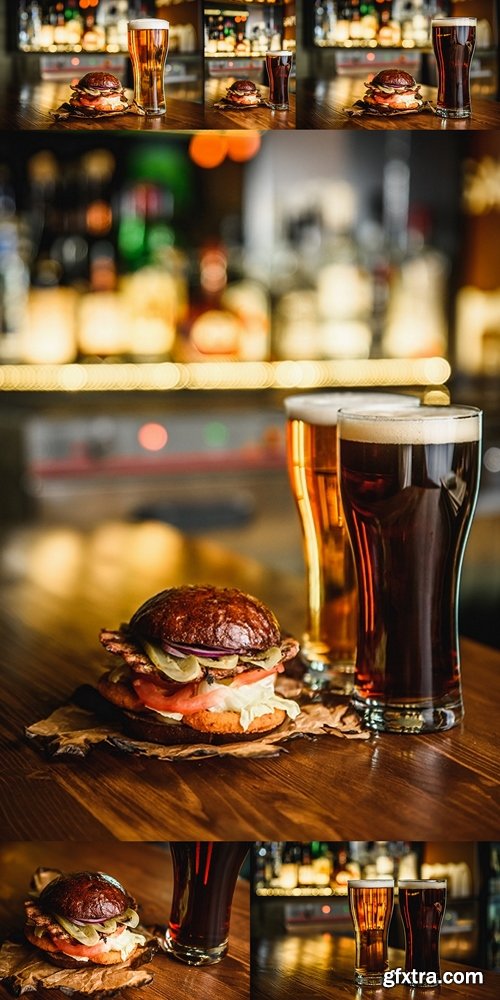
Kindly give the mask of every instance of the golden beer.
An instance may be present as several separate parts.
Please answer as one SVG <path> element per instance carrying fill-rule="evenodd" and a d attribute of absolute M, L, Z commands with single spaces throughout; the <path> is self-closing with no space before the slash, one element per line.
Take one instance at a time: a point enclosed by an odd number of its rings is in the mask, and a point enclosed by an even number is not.
<path fill-rule="evenodd" d="M 166 107 L 164 77 L 169 38 L 169 21 L 152 18 L 144 18 L 131 21 L 128 26 L 128 45 L 132 64 L 134 84 L 134 102 L 139 111 L 148 116 L 165 114 Z"/>
<path fill-rule="evenodd" d="M 388 968 L 388 936 L 394 901 L 394 879 L 362 879 L 348 881 L 349 904 L 356 938 L 355 983 L 364 986 L 377 986 L 383 984 L 384 974 Z"/>
<path fill-rule="evenodd" d="M 325 687 L 347 693 L 352 691 L 357 640 L 357 589 L 353 558 L 345 524 L 338 480 L 337 439 L 337 418 L 339 410 L 344 407 L 395 406 L 419 406 L 419 398 L 395 393 L 333 392 L 289 397 L 284 401 L 288 417 L 287 432 L 287 460 L 290 483 L 301 522 L 306 570 L 308 605 L 307 624 L 301 647 L 301 656 L 308 669 L 304 682 L 314 689 Z"/>

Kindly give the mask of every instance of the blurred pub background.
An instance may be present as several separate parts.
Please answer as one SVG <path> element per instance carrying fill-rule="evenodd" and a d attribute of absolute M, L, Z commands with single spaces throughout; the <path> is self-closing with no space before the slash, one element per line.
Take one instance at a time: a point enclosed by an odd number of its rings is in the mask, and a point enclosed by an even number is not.
<path fill-rule="evenodd" d="M 500 844 L 488 842 L 317 842 L 256 842 L 252 854 L 252 932 L 257 947 L 264 947 L 264 941 L 288 934 L 296 936 L 299 963 L 305 959 L 299 940 L 311 935 L 354 937 L 347 896 L 347 883 L 350 878 L 441 879 L 447 879 L 447 906 L 441 933 L 441 956 L 448 961 L 493 969 L 500 968 Z M 394 915 L 391 923 L 389 941 L 392 947 L 404 949 L 404 934 L 396 897 Z M 293 953 L 287 948 L 288 968 L 293 973 Z"/>
<path fill-rule="evenodd" d="M 4 137 L 0 159 L 0 457 L 3 484 L 0 514 L 5 525 L 29 521 L 90 526 L 110 518 L 165 521 L 190 534 L 202 534 L 280 571 L 303 575 L 300 531 L 285 472 L 283 397 L 292 392 L 342 386 L 397 385 L 417 392 L 436 385 L 436 396 L 483 407 L 486 414 L 481 496 L 463 571 L 461 631 L 499 647 L 500 545 L 500 270 L 498 255 L 500 196 L 500 140 L 495 134 L 431 135 L 377 135 L 321 133 L 138 136 L 133 144 L 120 136 L 69 135 L 37 136 L 22 132 L 13 144 Z"/>

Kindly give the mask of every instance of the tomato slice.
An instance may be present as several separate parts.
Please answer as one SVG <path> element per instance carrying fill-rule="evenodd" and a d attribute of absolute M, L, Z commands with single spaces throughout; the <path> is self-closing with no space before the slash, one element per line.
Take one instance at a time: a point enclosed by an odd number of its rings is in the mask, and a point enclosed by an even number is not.
<path fill-rule="evenodd" d="M 184 716 L 215 707 L 223 702 L 225 692 L 218 687 L 201 694 L 197 694 L 200 683 L 197 681 L 177 687 L 176 691 L 170 693 L 166 687 L 161 687 L 147 677 L 135 677 L 133 683 L 134 689 L 145 706 L 153 710 L 178 713 Z M 246 671 L 236 676 L 232 682 L 225 688 L 236 688 L 259 681 L 284 669 L 283 664 L 279 663 L 274 667 L 267 670 L 258 669 Z"/>
<path fill-rule="evenodd" d="M 106 949 L 104 940 L 93 946 L 88 946 L 78 943 L 69 943 L 52 939 L 52 943 L 56 946 L 56 950 L 60 951 L 71 956 L 93 958 L 105 953 Z M 116 932 L 107 936 L 106 940 L 110 940 L 117 937 L 123 933 L 123 928 L 119 928 Z"/>

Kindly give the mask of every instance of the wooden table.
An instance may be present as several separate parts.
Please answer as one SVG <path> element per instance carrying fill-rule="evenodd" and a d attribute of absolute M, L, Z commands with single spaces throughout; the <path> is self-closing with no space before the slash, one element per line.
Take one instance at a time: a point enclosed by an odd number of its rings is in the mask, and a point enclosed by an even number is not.
<path fill-rule="evenodd" d="M 492 130 L 500 128 L 500 103 L 482 98 L 472 98 L 473 113 L 471 118 L 459 120 L 444 119 L 429 111 L 416 114 L 407 114 L 393 117 L 368 115 L 350 117 L 344 109 L 349 108 L 364 95 L 366 89 L 362 79 L 340 76 L 330 80 L 303 80 L 300 85 L 297 107 L 297 129 L 316 129 L 435 130 L 443 131 Z M 421 92 L 424 99 L 436 104 L 437 88 L 422 86 Z"/>
<path fill-rule="evenodd" d="M 168 920 L 172 887 L 171 863 L 167 851 L 146 844 L 46 843 L 38 841 L 32 843 L 1 843 L 0 848 L 0 940 L 23 928 L 23 906 L 32 873 L 39 866 L 59 868 L 64 871 L 101 870 L 118 878 L 140 905 L 142 922 L 146 925 L 163 924 Z M 156 955 L 150 967 L 155 977 L 152 983 L 140 990 L 132 989 L 122 993 L 129 1000 L 171 1000 L 211 1000 L 214 995 L 223 1000 L 247 1000 L 249 993 L 250 950 L 249 945 L 249 884 L 239 878 L 233 901 L 228 956 L 217 965 L 194 968 L 175 962 L 163 954 Z M 48 1000 L 64 1000 L 64 994 L 58 990 L 37 991 L 36 996 Z M 12 995 L 0 984 L 0 1000 L 8 1000 Z M 65 834 L 61 828 L 60 839 Z"/>
<path fill-rule="evenodd" d="M 252 1000 L 288 1000 L 292 997 L 306 997 L 311 1000 L 405 1000 L 422 993 L 422 997 L 452 1000 L 459 998 L 470 1000 L 497 1000 L 499 995 L 500 977 L 494 972 L 483 972 L 484 982 L 465 985 L 442 985 L 439 990 L 410 991 L 409 987 L 400 985 L 389 988 L 369 988 L 357 989 L 353 981 L 355 950 L 354 940 L 333 935 L 325 932 L 310 934 L 305 930 L 300 934 L 290 934 L 285 937 L 258 940 L 252 948 Z M 404 952 L 389 948 L 389 965 L 391 969 L 404 968 Z M 441 971 L 472 971 L 472 967 L 441 961 Z"/>
<path fill-rule="evenodd" d="M 290 111 L 284 112 L 273 111 L 266 107 L 225 112 L 213 109 L 213 103 L 226 93 L 227 86 L 232 82 L 232 78 L 224 81 L 210 81 L 207 85 L 207 102 L 206 107 L 199 103 L 172 96 L 167 92 L 167 111 L 164 116 L 146 117 L 131 113 L 104 118 L 90 119 L 73 118 L 55 123 L 49 113 L 67 100 L 71 93 L 68 84 L 43 81 L 36 84 L 26 84 L 19 88 L 10 88 L 6 93 L 0 94 L 0 129 L 6 131 L 27 130 L 74 131 L 115 131 L 158 132 L 200 130 L 209 129 L 220 130 L 249 129 L 253 130 L 288 129 L 295 127 L 295 100 L 292 94 Z M 261 88 L 263 95 L 267 96 L 268 88 Z"/>
<path fill-rule="evenodd" d="M 205 84 L 205 127 L 217 130 L 236 129 L 268 130 L 273 129 L 295 129 L 296 115 L 295 93 L 290 92 L 289 97 L 290 108 L 286 111 L 279 111 L 266 107 L 243 110 L 238 109 L 220 110 L 214 108 L 214 104 L 220 101 L 236 78 L 231 77 L 223 79 L 208 79 Z M 259 85 L 259 89 L 264 100 L 268 101 L 269 93 L 269 87 Z"/>
<path fill-rule="evenodd" d="M 170 763 L 96 749 L 85 759 L 47 761 L 23 736 L 24 726 L 44 717 L 71 695 L 77 684 L 96 681 L 107 658 L 97 639 L 99 627 L 117 627 L 149 596 L 168 586 L 199 582 L 237 586 L 260 597 L 275 609 L 284 628 L 299 633 L 304 617 L 304 581 L 263 568 L 259 563 L 234 555 L 212 542 L 187 538 L 174 529 L 158 523 L 131 524 L 117 522 L 99 525 L 87 533 L 65 527 L 18 530 L 5 537 L 0 558 L 0 641 L 2 672 L 0 822 L 3 838 L 81 839 L 83 830 L 88 839 L 164 840 L 181 839 L 301 840 L 405 839 L 496 839 L 500 828 L 498 749 L 500 689 L 500 653 L 465 640 L 462 645 L 466 723 L 446 733 L 413 736 L 378 734 L 365 741 L 351 741 L 329 736 L 292 742 L 281 756 L 256 760 L 214 759 Z"/>

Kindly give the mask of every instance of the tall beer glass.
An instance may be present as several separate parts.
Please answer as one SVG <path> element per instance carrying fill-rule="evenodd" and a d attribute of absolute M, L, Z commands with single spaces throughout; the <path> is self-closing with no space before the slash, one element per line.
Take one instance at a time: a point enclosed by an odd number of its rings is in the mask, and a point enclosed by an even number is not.
<path fill-rule="evenodd" d="M 438 69 L 438 81 L 437 114 L 446 118 L 465 118 L 471 116 L 470 71 L 476 40 L 476 18 L 460 17 L 437 17 L 432 20 L 432 41 Z"/>
<path fill-rule="evenodd" d="M 353 548 L 359 586 L 358 645 L 353 703 L 371 729 L 399 732 L 417 732 L 447 729 L 459 722 L 463 716 L 457 621 L 457 601 L 462 561 L 478 492 L 481 430 L 481 412 L 475 408 L 458 406 L 425 406 L 413 411 L 344 411 L 339 414 L 339 435 L 341 490 L 346 521 Z"/>
<path fill-rule="evenodd" d="M 147 116 L 164 115 L 166 110 L 164 75 L 169 39 L 169 21 L 152 18 L 131 20 L 128 25 L 128 46 L 132 64 L 134 84 L 134 102 L 139 112 Z"/>
<path fill-rule="evenodd" d="M 166 949 L 179 960 L 191 965 L 212 964 L 221 960 L 227 952 L 232 900 L 240 868 L 251 845 L 246 842 L 171 842 L 170 847 L 173 865 L 174 887 L 170 918 L 166 938 Z"/>
<path fill-rule="evenodd" d="M 338 412 L 342 406 L 419 406 L 418 397 L 392 393 L 360 392 L 331 392 L 287 397 L 285 401 L 287 416 L 287 455 L 289 479 L 301 522 L 306 570 L 308 605 L 307 629 L 301 643 L 301 656 L 307 668 L 304 681 L 313 691 L 326 687 L 342 693 L 350 693 L 353 685 L 356 644 L 357 606 L 356 580 L 351 550 L 345 526 L 338 484 L 337 439 L 336 428 Z"/>
<path fill-rule="evenodd" d="M 406 948 L 405 971 L 410 972 L 414 970 L 419 973 L 433 973 L 438 981 L 440 977 L 440 931 L 446 907 L 446 880 L 399 880 L 399 905 L 405 934 Z"/>
<path fill-rule="evenodd" d="M 394 879 L 360 879 L 348 881 L 349 904 L 355 932 L 356 948 L 355 971 L 354 979 L 357 984 L 363 986 L 377 986 L 383 984 L 384 974 L 388 968 L 388 934 L 393 910 L 394 896 Z"/>

